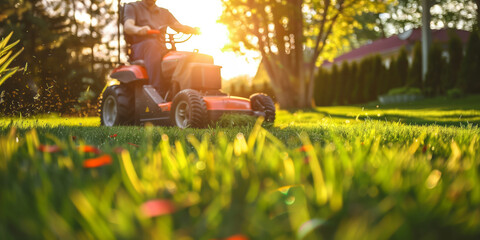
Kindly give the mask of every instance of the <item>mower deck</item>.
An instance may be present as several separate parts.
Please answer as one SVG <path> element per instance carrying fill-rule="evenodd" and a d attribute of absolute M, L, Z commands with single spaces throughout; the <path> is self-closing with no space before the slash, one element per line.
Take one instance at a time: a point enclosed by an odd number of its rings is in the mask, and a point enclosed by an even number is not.
<path fill-rule="evenodd" d="M 212 122 L 217 121 L 224 114 L 242 114 L 256 116 L 261 116 L 263 113 L 255 112 L 251 108 L 249 99 L 231 96 L 204 96 L 203 99 L 205 102 L 207 108 L 208 120 Z M 138 106 L 135 109 L 143 109 L 143 111 L 134 115 L 139 116 L 136 120 L 136 124 L 143 124 L 147 122 L 157 125 L 163 125 L 170 126 L 172 125 L 171 116 L 171 112 L 172 102 L 155 103 L 152 99 L 141 99 L 137 98 L 141 101 L 137 101 Z"/>

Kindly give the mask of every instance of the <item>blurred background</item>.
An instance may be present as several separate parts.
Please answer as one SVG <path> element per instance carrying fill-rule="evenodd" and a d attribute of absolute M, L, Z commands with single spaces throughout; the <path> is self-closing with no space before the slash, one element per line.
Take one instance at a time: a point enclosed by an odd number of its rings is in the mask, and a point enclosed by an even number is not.
<path fill-rule="evenodd" d="M 372 1 L 327 0 L 305 1 L 245 1 L 209 0 L 204 1 L 186 0 L 168 1 L 158 0 L 157 5 L 169 9 L 182 24 L 200 27 L 203 33 L 178 48 L 188 52 L 197 49 L 214 57 L 216 65 L 222 65 L 223 90 L 233 95 L 246 97 L 255 92 L 264 92 L 272 96 L 281 108 L 308 108 L 314 106 L 357 104 L 375 101 L 386 103 L 393 101 L 391 96 L 409 96 L 413 99 L 436 96 L 460 97 L 470 94 L 480 93 L 480 81 L 479 0 L 394 0 Z M 3 0 L 0 4 L 0 34 L 2 38 L 13 32 L 10 42 L 19 40 L 15 50 L 24 49 L 11 64 L 22 68 L 0 85 L 0 114 L 4 116 L 24 116 L 53 113 L 77 116 L 95 115 L 99 95 L 109 81 L 109 72 L 120 63 L 126 63 L 122 39 L 119 53 L 117 38 L 117 16 L 118 2 L 114 0 L 59 1 L 47 0 Z M 426 51 L 421 42 L 428 42 Z"/>

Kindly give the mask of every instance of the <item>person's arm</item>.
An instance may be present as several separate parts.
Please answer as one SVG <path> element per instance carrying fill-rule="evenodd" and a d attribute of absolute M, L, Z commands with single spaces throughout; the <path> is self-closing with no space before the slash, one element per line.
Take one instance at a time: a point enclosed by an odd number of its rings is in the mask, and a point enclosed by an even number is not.
<path fill-rule="evenodd" d="M 123 10 L 123 21 L 124 33 L 130 35 L 146 35 L 149 29 L 151 28 L 148 26 L 138 26 L 135 24 L 136 14 L 135 7 L 131 4 L 126 4 Z"/>
<path fill-rule="evenodd" d="M 148 26 L 137 26 L 135 25 L 135 21 L 132 19 L 127 19 L 124 24 L 124 31 L 126 34 L 133 35 L 146 35 L 149 29 L 150 30 L 152 29 Z"/>
<path fill-rule="evenodd" d="M 178 32 L 182 32 L 188 34 L 199 34 L 200 32 L 198 28 L 194 28 L 189 26 L 183 25 L 181 24 L 177 21 L 170 27 L 174 30 Z"/>

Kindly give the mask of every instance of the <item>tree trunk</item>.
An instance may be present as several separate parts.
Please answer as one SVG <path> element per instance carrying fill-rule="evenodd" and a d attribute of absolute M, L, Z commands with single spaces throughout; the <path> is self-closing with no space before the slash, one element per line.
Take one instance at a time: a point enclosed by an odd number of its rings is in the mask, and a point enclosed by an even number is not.
<path fill-rule="evenodd" d="M 291 80 L 293 76 L 288 72 L 284 66 L 271 57 L 267 56 L 263 56 L 262 61 L 264 65 L 268 75 L 270 79 L 271 85 L 276 97 L 279 104 L 281 108 L 286 109 L 297 107 L 297 103 L 299 99 L 298 94 L 298 90 L 295 84 L 291 84 Z"/>

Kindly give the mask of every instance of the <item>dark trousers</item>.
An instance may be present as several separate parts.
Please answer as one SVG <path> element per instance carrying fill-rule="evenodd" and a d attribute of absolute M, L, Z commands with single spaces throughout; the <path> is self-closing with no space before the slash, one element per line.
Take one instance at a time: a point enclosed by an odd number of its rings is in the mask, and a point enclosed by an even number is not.
<path fill-rule="evenodd" d="M 156 39 L 148 39 L 132 45 L 133 58 L 136 60 L 144 60 L 145 65 L 149 78 L 149 84 L 156 88 L 159 93 L 163 95 L 168 89 L 168 83 L 163 79 L 162 72 L 161 64 L 163 57 L 168 51 L 164 44 Z"/>

